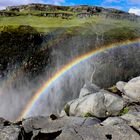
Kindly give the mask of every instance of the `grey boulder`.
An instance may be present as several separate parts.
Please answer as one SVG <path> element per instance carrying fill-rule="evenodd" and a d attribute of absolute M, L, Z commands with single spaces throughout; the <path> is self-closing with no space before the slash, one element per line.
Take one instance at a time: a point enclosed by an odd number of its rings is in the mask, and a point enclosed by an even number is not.
<path fill-rule="evenodd" d="M 132 113 L 128 113 L 120 117 L 125 120 L 126 120 L 128 125 L 132 126 L 136 129 L 139 130 L 140 133 L 140 112 L 130 112 Z"/>
<path fill-rule="evenodd" d="M 105 125 L 114 125 L 123 124 L 127 124 L 125 120 L 120 117 L 109 117 L 100 124 Z"/>
<path fill-rule="evenodd" d="M 130 127 L 126 125 L 109 126 L 93 125 L 95 126 L 87 126 L 79 127 L 67 128 L 64 130 L 62 132 L 56 139 L 57 140 L 110 140 L 108 139 L 117 140 L 139 140 L 140 137 L 138 133 L 137 133 Z"/>
<path fill-rule="evenodd" d="M 92 116 L 99 117 L 97 118 L 102 118 L 110 116 L 118 115 L 120 111 L 121 110 L 122 110 L 124 106 L 124 102 L 122 98 L 107 91 L 103 90 L 100 90 L 102 91 L 93 94 L 87 95 L 87 96 L 76 99 L 68 103 L 67 103 L 66 107 L 67 106 L 69 110 L 67 110 L 69 115 L 72 116 L 87 116 L 89 113 Z"/>
<path fill-rule="evenodd" d="M 90 82 L 86 82 L 82 89 L 81 90 L 79 96 L 80 97 L 78 98 L 83 97 L 90 94 L 95 93 L 101 90 L 100 89 L 97 85 L 96 85 Z"/>
<path fill-rule="evenodd" d="M 5 126 L 4 128 L 0 129 L 0 140 L 20 140 L 18 139 L 23 140 L 24 140 L 24 137 L 22 135 L 22 131 L 20 127 L 18 126 L 13 125 L 9 126 Z"/>
<path fill-rule="evenodd" d="M 41 117 L 35 117 L 29 118 L 23 121 L 22 124 L 25 131 L 27 133 L 31 132 L 33 130 L 39 130 L 40 128 L 49 133 L 53 132 L 57 130 L 62 130 L 62 129 L 67 127 L 82 126 L 88 126 L 98 124 L 100 123 L 100 120 L 96 118 L 89 118 L 75 117 L 71 117 L 73 116 L 69 117 L 65 116 L 66 117 L 61 117 L 55 120 L 53 120 L 49 117 L 45 117 L 41 116 L 43 117 L 39 116 Z"/>
<path fill-rule="evenodd" d="M 124 87 L 126 84 L 126 82 L 120 81 L 116 83 L 116 85 L 117 89 L 121 91 L 122 92 L 124 92 Z"/>
<path fill-rule="evenodd" d="M 119 117 L 110 117 L 106 119 L 106 120 L 101 123 L 103 125 L 114 125 L 123 124 L 127 124 L 127 125 L 132 127 L 139 131 L 140 133 L 140 112 L 130 112 L 132 113 L 127 113 Z"/>
<path fill-rule="evenodd" d="M 98 126 L 93 127 L 97 129 L 95 130 L 99 133 L 97 134 L 101 134 L 105 136 L 105 138 L 103 139 L 109 140 L 107 139 L 118 140 L 139 140 L 140 137 L 138 133 L 133 130 L 130 126 L 123 124 L 117 124 L 119 125 L 114 125 Z"/>
<path fill-rule="evenodd" d="M 136 101 L 140 102 L 140 76 L 135 78 L 134 78 L 131 80 L 125 85 L 123 91 L 124 89 L 124 94 L 129 97 L 135 100 Z"/>
<path fill-rule="evenodd" d="M 54 139 L 60 135 L 62 136 L 61 133 L 65 133 L 66 134 L 64 139 L 73 139 L 74 136 L 76 140 L 77 139 L 79 138 L 78 134 L 76 134 L 72 131 L 74 131 L 74 128 L 82 127 L 86 127 L 93 126 L 100 123 L 101 121 L 96 118 L 88 118 L 74 117 L 70 117 L 64 116 L 66 117 L 60 117 L 53 120 L 49 117 L 35 117 L 29 118 L 23 121 L 22 124 L 26 134 L 27 133 L 33 132 L 33 135 L 31 139 L 32 140 L 41 139 L 39 138 L 46 139 Z"/>

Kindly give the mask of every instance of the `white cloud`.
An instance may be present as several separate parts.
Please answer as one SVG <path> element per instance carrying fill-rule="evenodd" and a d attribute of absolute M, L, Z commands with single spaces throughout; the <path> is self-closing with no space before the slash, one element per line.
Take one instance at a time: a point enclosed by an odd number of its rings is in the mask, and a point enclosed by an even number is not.
<path fill-rule="evenodd" d="M 65 0 L 0 0 L 0 9 L 3 9 L 7 7 L 8 6 L 13 6 L 25 4 L 34 3 L 44 3 L 49 4 L 62 5 L 60 4 L 65 3 Z"/>
<path fill-rule="evenodd" d="M 134 3 L 134 4 L 138 3 L 139 5 L 140 1 L 140 0 L 106 0 L 104 1 L 109 3 L 116 2 L 125 2 L 129 4 L 130 3 Z"/>
<path fill-rule="evenodd" d="M 0 9 L 3 9 L 7 7 L 8 6 L 12 6 L 25 4 L 34 3 L 39 3 L 44 1 L 40 0 L 21 0 L 23 1 L 17 0 L 0 0 Z"/>
<path fill-rule="evenodd" d="M 50 2 L 48 3 L 56 5 L 62 5 L 60 4 L 65 3 L 65 0 L 49 0 Z"/>
<path fill-rule="evenodd" d="M 105 2 L 109 3 L 116 2 L 120 2 L 120 0 L 105 0 Z"/>
<path fill-rule="evenodd" d="M 130 8 L 129 11 L 129 13 L 132 13 L 140 16 L 140 8 Z"/>
<path fill-rule="evenodd" d="M 6 9 L 5 8 L 5 6 L 1 6 L 0 4 L 0 10 Z"/>
<path fill-rule="evenodd" d="M 128 0 L 132 3 L 140 3 L 140 0 Z"/>

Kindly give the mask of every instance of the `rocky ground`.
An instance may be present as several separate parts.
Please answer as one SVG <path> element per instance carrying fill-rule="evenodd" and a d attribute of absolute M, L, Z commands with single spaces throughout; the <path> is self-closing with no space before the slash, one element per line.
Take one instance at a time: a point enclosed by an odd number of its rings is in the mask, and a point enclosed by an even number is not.
<path fill-rule="evenodd" d="M 114 86 L 108 89 L 101 89 L 97 86 L 91 83 L 86 83 L 81 90 L 79 97 L 76 99 L 67 103 L 62 111 L 60 115 L 41 116 L 28 118 L 18 122 L 13 123 L 3 119 L 2 117 L 0 120 L 0 140 L 54 140 L 52 139 L 61 140 L 120 140 L 140 140 L 140 77 L 136 77 L 126 83 L 121 81 Z"/>

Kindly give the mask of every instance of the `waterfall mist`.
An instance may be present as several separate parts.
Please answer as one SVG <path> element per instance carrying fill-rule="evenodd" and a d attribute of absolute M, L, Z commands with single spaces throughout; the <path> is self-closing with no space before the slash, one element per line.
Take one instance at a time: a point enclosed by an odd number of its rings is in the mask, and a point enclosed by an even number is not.
<path fill-rule="evenodd" d="M 92 82 L 96 84 L 102 88 L 108 87 L 114 85 L 117 81 L 122 80 L 127 80 L 132 77 L 140 74 L 139 70 L 140 68 L 140 45 L 138 42 L 137 44 L 129 45 L 126 47 L 122 47 L 103 52 L 87 60 L 82 62 L 68 71 L 51 85 L 51 87 L 47 90 L 45 95 L 40 98 L 32 111 L 28 115 L 27 117 L 31 116 L 44 115 L 48 115 L 52 113 L 60 113 L 60 112 L 67 101 L 74 99 L 79 96 L 80 90 L 86 81 L 90 81 L 92 73 L 95 70 L 92 80 Z M 11 87 L 7 88 L 8 85 L 4 85 L 4 86 L 0 88 L 0 101 L 1 105 L 0 110 L 0 116 L 8 119 L 15 120 L 23 110 L 27 103 L 36 92 L 46 80 L 52 76 L 51 72 L 55 73 L 54 70 L 54 66 L 47 71 L 41 75 L 36 79 L 37 83 L 30 82 L 26 79 L 20 79 L 20 87 L 16 88 Z M 62 59 L 57 59 L 56 64 L 56 69 L 59 69 L 60 64 L 64 62 L 58 62 Z M 96 66 L 96 71 L 95 69 Z"/>

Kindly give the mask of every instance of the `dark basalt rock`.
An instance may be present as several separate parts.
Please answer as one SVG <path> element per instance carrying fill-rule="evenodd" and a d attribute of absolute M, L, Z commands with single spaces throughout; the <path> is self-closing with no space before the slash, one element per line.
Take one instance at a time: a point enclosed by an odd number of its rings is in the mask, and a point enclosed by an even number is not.
<path fill-rule="evenodd" d="M 17 72 L 15 74 L 18 78 L 18 72 L 22 78 L 22 74 L 26 74 L 30 79 L 34 74 L 34 76 L 39 74 L 42 70 L 43 72 L 43 67 L 45 68 L 48 63 L 49 59 L 50 51 L 46 48 L 45 50 L 40 50 L 40 47 L 43 41 L 43 35 L 38 32 L 33 28 L 29 26 L 22 25 L 14 29 L 12 26 L 5 26 L 0 33 L 0 45 L 1 43 L 0 50 L 0 74 L 1 78 L 4 77 L 11 72 L 13 71 Z M 18 71 L 19 68 L 19 73 Z"/>
<path fill-rule="evenodd" d="M 61 134 L 62 130 L 61 130 L 59 131 L 58 131 L 50 133 L 44 133 L 40 132 L 35 136 L 32 137 L 32 140 L 53 140 Z"/>
<path fill-rule="evenodd" d="M 8 121 L 2 118 L 0 118 L 0 127 L 9 126 L 11 123 Z"/>
<path fill-rule="evenodd" d="M 10 125 L 12 126 L 7 126 L 1 129 L 0 127 L 0 139 L 3 140 L 24 140 L 24 138 L 22 134 L 22 130 L 20 126 L 16 126 Z"/>
<path fill-rule="evenodd" d="M 51 114 L 50 117 L 50 119 L 55 120 L 59 118 L 53 114 Z"/>

